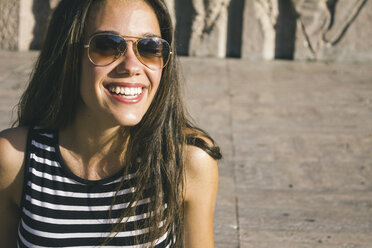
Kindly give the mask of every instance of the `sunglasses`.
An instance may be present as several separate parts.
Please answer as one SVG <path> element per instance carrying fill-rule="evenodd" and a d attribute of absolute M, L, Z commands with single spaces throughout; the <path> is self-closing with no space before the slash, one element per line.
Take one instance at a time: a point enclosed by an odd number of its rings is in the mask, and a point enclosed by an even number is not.
<path fill-rule="evenodd" d="M 132 42 L 134 52 L 138 60 L 144 65 L 150 69 L 157 70 L 164 68 L 167 64 L 172 53 L 169 43 L 165 40 L 157 37 L 141 37 L 121 36 L 116 34 L 106 33 L 97 33 L 90 37 L 88 44 L 83 46 L 88 49 L 88 57 L 93 64 L 97 66 L 105 66 L 109 65 L 125 54 L 128 46 L 128 42 Z"/>

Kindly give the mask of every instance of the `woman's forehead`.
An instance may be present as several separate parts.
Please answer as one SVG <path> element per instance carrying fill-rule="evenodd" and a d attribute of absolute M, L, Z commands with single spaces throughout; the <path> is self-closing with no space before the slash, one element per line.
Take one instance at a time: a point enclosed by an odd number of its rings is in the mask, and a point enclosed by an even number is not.
<path fill-rule="evenodd" d="M 152 33 L 156 35 L 161 35 L 158 20 L 154 10 L 146 1 L 140 0 L 106 0 L 92 6 L 92 7 L 89 13 L 86 29 L 88 35 L 98 31 L 113 31 L 122 35 L 135 36 L 139 36 L 142 34 Z"/>

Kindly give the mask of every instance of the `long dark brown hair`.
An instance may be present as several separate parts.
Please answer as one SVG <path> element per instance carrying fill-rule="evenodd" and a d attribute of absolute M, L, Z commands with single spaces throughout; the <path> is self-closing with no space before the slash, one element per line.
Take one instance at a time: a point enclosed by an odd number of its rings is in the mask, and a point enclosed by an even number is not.
<path fill-rule="evenodd" d="M 143 197 L 145 190 L 151 189 L 152 199 L 150 206 L 150 216 L 143 225 L 150 229 L 147 235 L 141 236 L 141 240 L 137 240 L 138 244 L 152 242 L 162 235 L 167 232 L 174 236 L 175 246 L 180 248 L 183 240 L 183 205 L 184 175 L 184 152 L 188 144 L 200 147 L 215 159 L 221 159 L 220 151 L 208 134 L 191 123 L 185 112 L 181 97 L 173 30 L 170 15 L 163 0 L 143 0 L 151 6 L 156 14 L 160 25 L 162 38 L 168 41 L 172 48 L 173 52 L 167 66 L 163 69 L 161 82 L 151 105 L 139 124 L 129 128 L 125 153 L 125 174 L 129 171 L 135 171 L 136 181 L 141 183 L 136 185 L 136 191 L 131 202 L 134 207 L 124 209 L 118 224 L 113 227 L 112 232 L 116 233 L 122 230 L 123 225 L 119 224 L 124 217 L 131 216 L 135 211 L 135 203 Z M 53 12 L 45 40 L 29 84 L 18 105 L 18 119 L 15 124 L 21 126 L 32 126 L 36 125 L 57 130 L 70 125 L 76 116 L 76 108 L 81 100 L 79 87 L 80 81 L 82 55 L 85 31 L 90 9 L 98 3 L 110 0 L 62 0 Z"/>

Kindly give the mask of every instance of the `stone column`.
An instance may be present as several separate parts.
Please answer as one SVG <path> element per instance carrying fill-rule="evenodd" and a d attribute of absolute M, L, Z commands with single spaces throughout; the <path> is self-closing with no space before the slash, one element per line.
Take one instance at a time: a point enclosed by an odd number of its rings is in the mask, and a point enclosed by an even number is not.
<path fill-rule="evenodd" d="M 18 32 L 19 10 L 20 6 L 19 5 L 19 1 L 9 0 L 1 0 L 0 3 L 0 49 L 9 50 L 18 50 Z"/>
<path fill-rule="evenodd" d="M 29 50 L 32 42 L 34 38 L 33 30 L 35 26 L 35 18 L 32 11 L 33 1 L 27 0 L 19 0 L 20 4 L 19 18 L 18 35 L 18 50 L 22 51 Z"/>
<path fill-rule="evenodd" d="M 167 6 L 169 11 L 172 18 L 172 22 L 174 27 L 176 26 L 176 22 L 175 9 L 175 0 L 165 0 L 165 2 Z"/>
<path fill-rule="evenodd" d="M 61 0 L 49 0 L 51 10 L 52 9 L 53 9 L 57 6 L 60 1 Z"/>
<path fill-rule="evenodd" d="M 189 46 L 189 55 L 193 56 L 208 57 L 218 57 L 222 58 L 226 55 L 228 15 L 228 8 L 230 0 L 212 0 L 208 1 L 200 0 L 192 0 L 193 5 L 195 12 L 195 16 L 193 20 L 191 35 Z"/>
<path fill-rule="evenodd" d="M 275 27 L 278 14 L 278 5 L 277 0 L 245 0 L 245 7 L 243 25 L 243 35 L 242 58 L 253 60 L 259 59 L 272 60 L 275 56 Z"/>

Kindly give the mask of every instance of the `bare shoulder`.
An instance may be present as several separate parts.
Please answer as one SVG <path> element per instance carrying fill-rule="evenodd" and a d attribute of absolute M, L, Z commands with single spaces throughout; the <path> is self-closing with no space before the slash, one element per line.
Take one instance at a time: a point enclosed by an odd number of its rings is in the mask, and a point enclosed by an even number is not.
<path fill-rule="evenodd" d="M 0 132 L 0 191 L 8 187 L 12 184 L 19 173 L 22 167 L 23 163 L 26 144 L 28 128 L 24 127 L 17 127 L 4 130 Z"/>
<path fill-rule="evenodd" d="M 17 229 L 20 217 L 19 214 L 24 172 L 23 167 L 23 163 L 27 137 L 27 128 L 18 127 L 16 128 L 11 128 L 0 132 L 0 218 L 2 223 L 0 226 L 0 236 L 1 244 L 5 247 L 16 247 L 17 233 Z"/>
<path fill-rule="evenodd" d="M 210 248 L 214 247 L 213 230 L 213 217 L 218 185 L 218 168 L 216 159 L 215 159 L 202 148 L 192 145 L 187 145 L 185 171 L 184 214 L 184 247 L 206 247 Z M 208 145 L 212 144 L 212 141 L 203 137 L 198 137 L 208 143 Z"/>
<path fill-rule="evenodd" d="M 198 174 L 203 173 L 208 173 L 212 171 L 217 171 L 218 169 L 217 165 L 217 161 L 201 148 L 192 145 L 188 145 L 187 147 L 186 158 L 186 168 L 187 172 L 191 173 L 191 175 L 198 176 Z"/>
<path fill-rule="evenodd" d="M 217 191 L 218 177 L 218 167 L 217 160 L 210 156 L 207 152 L 200 148 L 192 145 L 188 145 L 187 147 L 186 156 L 185 167 L 186 180 L 185 184 L 186 188 L 185 201 L 189 200 L 195 195 L 195 191 L 199 191 L 212 192 L 210 193 Z M 203 136 L 203 140 L 210 144 L 212 142 Z"/>

